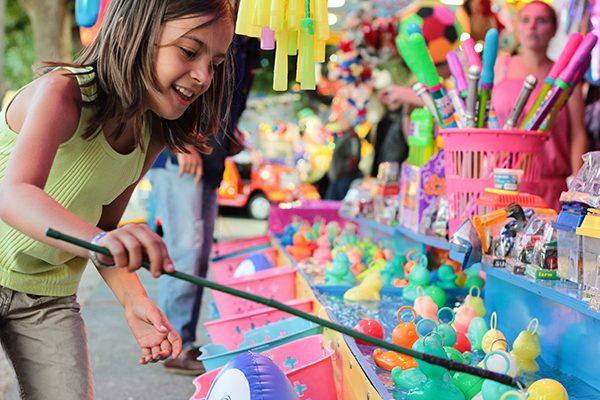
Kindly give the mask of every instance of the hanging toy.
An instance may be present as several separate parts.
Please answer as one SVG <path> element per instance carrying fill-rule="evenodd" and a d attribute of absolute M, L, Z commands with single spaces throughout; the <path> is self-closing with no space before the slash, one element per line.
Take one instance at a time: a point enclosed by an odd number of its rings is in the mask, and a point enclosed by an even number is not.
<path fill-rule="evenodd" d="M 506 351 L 507 345 L 506 339 L 504 335 L 500 330 L 496 329 L 497 323 L 497 316 L 496 312 L 492 312 L 490 319 L 490 328 L 483 337 L 482 342 L 482 350 L 487 354 L 494 350 L 501 350 Z"/>
<path fill-rule="evenodd" d="M 487 325 L 485 321 L 482 317 L 477 316 L 472 319 L 467 333 L 467 337 L 471 344 L 472 351 L 481 351 L 483 339 L 488 330 Z"/>
<path fill-rule="evenodd" d="M 100 0 L 76 0 L 75 5 L 75 19 L 78 26 L 88 28 L 92 27 L 96 22 L 98 18 L 100 10 Z"/>
<path fill-rule="evenodd" d="M 534 382 L 528 389 L 528 393 L 529 395 L 528 400 L 568 400 L 568 394 L 566 390 L 563 385 L 559 382 L 555 380 L 551 379 L 542 379 Z"/>
<path fill-rule="evenodd" d="M 535 359 L 540 355 L 541 351 L 537 329 L 539 325 L 538 319 L 534 318 L 530 322 L 526 330 L 520 332 L 513 344 L 513 349 L 510 354 L 515 358 L 518 368 L 519 376 L 523 378 L 526 382 L 533 382 L 535 375 L 539 371 L 539 366 Z"/>
<path fill-rule="evenodd" d="M 443 307 L 438 310 L 436 317 L 438 324 L 436 328 L 436 332 L 440 333 L 444 347 L 453 347 L 456 343 L 457 339 L 457 335 L 455 329 L 451 326 L 455 319 L 455 315 L 452 309 L 448 307 Z M 450 318 L 447 322 L 443 322 L 442 317 L 444 313 L 450 314 Z"/>
<path fill-rule="evenodd" d="M 470 286 L 469 293 L 466 298 L 464 303 L 472 307 L 476 312 L 478 317 L 484 317 L 486 313 L 486 309 L 483 300 L 480 296 L 482 290 L 477 286 Z M 475 290 L 477 293 L 474 297 L 473 293 Z"/>
<path fill-rule="evenodd" d="M 420 285 L 416 289 L 418 297 L 414 301 L 414 308 L 417 314 L 423 318 L 427 318 L 433 320 L 437 318 L 438 307 L 430 296 L 426 295 L 424 290 Z"/>

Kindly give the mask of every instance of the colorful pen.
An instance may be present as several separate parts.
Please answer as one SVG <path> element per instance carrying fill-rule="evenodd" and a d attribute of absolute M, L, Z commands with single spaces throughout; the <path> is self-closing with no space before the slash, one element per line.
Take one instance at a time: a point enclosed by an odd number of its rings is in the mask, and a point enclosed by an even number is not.
<path fill-rule="evenodd" d="M 478 85 L 480 77 L 480 71 L 479 66 L 473 65 L 468 68 L 468 92 L 466 105 L 465 116 L 466 126 L 473 129 L 476 125 L 476 112 Z"/>
<path fill-rule="evenodd" d="M 542 86 L 542 87 L 535 101 L 523 120 L 521 127 L 524 128 L 528 122 L 532 119 L 534 114 L 548 94 L 553 85 L 555 80 L 566 66 L 583 39 L 583 37 L 579 31 L 571 34 L 561 54 L 552 67 Z"/>
<path fill-rule="evenodd" d="M 478 127 L 481 128 L 486 127 L 489 110 L 489 104 L 492 92 L 494 80 L 494 68 L 498 50 L 498 31 L 492 27 L 486 34 L 484 51 L 483 52 L 483 67 L 481 74 L 479 100 Z"/>
<path fill-rule="evenodd" d="M 518 98 L 509 116 L 504 125 L 504 129 L 513 129 L 516 125 L 518 120 L 532 92 L 535 87 L 537 82 L 537 78 L 533 75 L 529 75 L 525 78 L 524 83 Z"/>

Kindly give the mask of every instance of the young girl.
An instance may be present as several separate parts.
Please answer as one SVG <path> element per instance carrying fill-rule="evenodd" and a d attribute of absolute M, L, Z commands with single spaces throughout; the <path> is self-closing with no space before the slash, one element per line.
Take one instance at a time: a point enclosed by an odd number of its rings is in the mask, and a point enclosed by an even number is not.
<path fill-rule="evenodd" d="M 141 348 L 141 364 L 179 355 L 182 340 L 155 305 L 150 301 L 135 272 L 146 257 L 150 262 L 152 275 L 157 278 L 163 270 L 173 272 L 173 266 L 163 241 L 145 225 L 117 226 L 135 186 L 164 146 L 180 151 L 190 144 L 204 151 L 206 138 L 193 132 L 214 133 L 222 119 L 220 107 L 230 43 L 233 35 L 232 12 L 228 0 L 128 0 L 111 2 L 98 36 L 73 65 L 52 64 L 53 69 L 18 92 L 0 115 L 0 237 L 0 340 L 16 371 L 22 397 L 29 399 L 93 399 L 93 388 L 84 327 L 75 294 L 88 254 L 84 249 L 45 237 L 46 228 L 50 227 L 108 248 L 115 258 L 109 258 L 93 253 L 89 255 L 123 307 L 126 319 Z"/>

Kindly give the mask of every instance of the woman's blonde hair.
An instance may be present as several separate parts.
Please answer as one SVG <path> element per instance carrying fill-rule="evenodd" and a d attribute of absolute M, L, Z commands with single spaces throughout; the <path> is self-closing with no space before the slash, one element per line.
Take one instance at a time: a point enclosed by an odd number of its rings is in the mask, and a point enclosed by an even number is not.
<path fill-rule="evenodd" d="M 161 28 L 167 22 L 184 17 L 209 15 L 213 17 L 204 27 L 224 19 L 233 20 L 232 7 L 228 0 L 112 0 L 96 37 L 90 46 L 84 49 L 72 66 L 93 66 L 97 76 L 90 86 L 96 85 L 97 95 L 92 102 L 83 105 L 94 107 L 95 111 L 84 137 L 92 137 L 98 134 L 107 120 L 116 118 L 118 125 L 115 134 L 118 138 L 127 128 L 135 132 L 137 144 L 142 145 L 144 123 L 148 115 L 144 110 L 147 92 L 160 89 L 154 71 L 154 60 Z M 153 132 L 159 131 L 167 148 L 176 151 L 185 151 L 184 146 L 189 143 L 206 152 L 207 137 L 216 133 L 222 126 L 228 112 L 228 106 L 224 107 L 223 97 L 230 98 L 232 78 L 225 76 L 232 74 L 231 53 L 228 52 L 226 60 L 215 69 L 213 80 L 208 90 L 193 103 L 178 120 L 168 120 L 152 116 L 151 125 Z M 59 64 L 46 64 L 54 66 Z"/>

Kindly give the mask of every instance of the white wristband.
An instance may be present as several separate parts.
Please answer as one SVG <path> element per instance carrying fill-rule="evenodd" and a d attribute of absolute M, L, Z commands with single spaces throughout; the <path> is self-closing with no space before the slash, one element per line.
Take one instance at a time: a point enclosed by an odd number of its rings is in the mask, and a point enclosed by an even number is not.
<path fill-rule="evenodd" d="M 93 264 L 98 268 L 107 268 L 112 267 L 116 264 L 106 264 L 100 261 L 99 257 L 98 259 L 98 254 L 94 251 L 90 250 L 89 253 L 89 257 Z M 97 245 L 97 243 L 100 239 L 106 235 L 106 232 L 102 231 L 93 238 L 90 243 L 94 245 Z"/>

